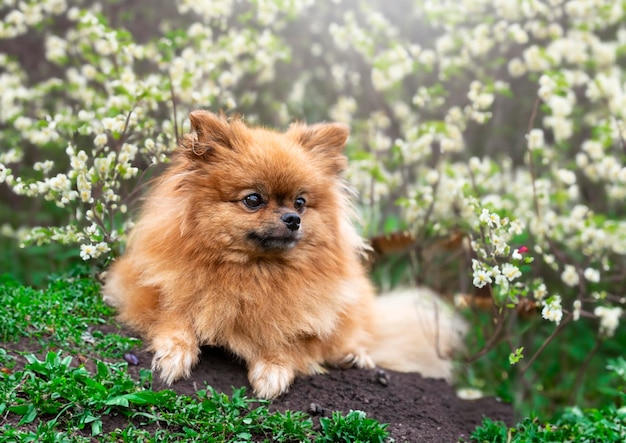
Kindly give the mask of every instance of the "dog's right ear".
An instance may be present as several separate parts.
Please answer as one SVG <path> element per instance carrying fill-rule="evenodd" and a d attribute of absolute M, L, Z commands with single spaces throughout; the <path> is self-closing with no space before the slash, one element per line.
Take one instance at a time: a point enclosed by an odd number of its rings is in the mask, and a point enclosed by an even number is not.
<path fill-rule="evenodd" d="M 232 132 L 228 121 L 225 116 L 215 114 L 205 110 L 197 110 L 190 113 L 189 118 L 191 125 L 191 132 L 184 135 L 180 142 L 180 146 L 185 154 L 192 159 L 201 159 L 208 160 L 212 155 L 215 150 L 221 147 L 232 149 L 231 141 L 232 137 Z"/>
<path fill-rule="evenodd" d="M 317 123 L 312 125 L 308 125 L 301 123 L 295 123 L 290 126 L 287 134 L 295 138 L 302 147 L 306 150 L 313 153 L 315 157 L 324 163 L 327 170 L 333 174 L 338 174 L 347 168 L 347 159 L 342 153 L 345 147 L 349 134 L 349 127 L 341 123 Z"/>

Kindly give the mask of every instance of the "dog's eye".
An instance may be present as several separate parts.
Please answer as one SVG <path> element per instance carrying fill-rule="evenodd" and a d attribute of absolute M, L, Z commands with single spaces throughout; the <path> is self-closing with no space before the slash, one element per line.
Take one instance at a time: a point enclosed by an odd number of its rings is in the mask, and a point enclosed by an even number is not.
<path fill-rule="evenodd" d="M 264 204 L 264 203 L 263 199 L 261 195 L 256 193 L 254 193 L 244 197 L 243 201 L 244 205 L 251 209 L 257 209 Z"/>
<path fill-rule="evenodd" d="M 302 211 L 303 210 L 306 203 L 306 201 L 303 197 L 299 197 L 295 200 L 294 204 L 294 208 L 298 211 Z"/>

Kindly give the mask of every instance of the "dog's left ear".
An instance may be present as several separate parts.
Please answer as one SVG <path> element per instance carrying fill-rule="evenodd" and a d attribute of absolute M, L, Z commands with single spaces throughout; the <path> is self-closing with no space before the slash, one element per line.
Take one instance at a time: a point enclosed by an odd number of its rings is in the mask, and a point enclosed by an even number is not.
<path fill-rule="evenodd" d="M 294 123 L 290 127 L 286 134 L 294 136 L 298 142 L 304 149 L 312 152 L 318 158 L 324 160 L 331 173 L 338 174 L 347 168 L 347 160 L 343 153 L 349 134 L 349 127 L 341 123 L 320 123 L 311 125 L 307 125 L 300 123 Z"/>
<path fill-rule="evenodd" d="M 215 150 L 221 147 L 231 149 L 231 130 L 227 120 L 223 115 L 217 115 L 211 112 L 203 110 L 197 110 L 191 112 L 189 116 L 191 127 L 191 132 L 183 136 L 180 143 L 181 151 L 185 153 L 187 157 L 193 160 L 199 159 L 208 160 L 211 158 Z"/>

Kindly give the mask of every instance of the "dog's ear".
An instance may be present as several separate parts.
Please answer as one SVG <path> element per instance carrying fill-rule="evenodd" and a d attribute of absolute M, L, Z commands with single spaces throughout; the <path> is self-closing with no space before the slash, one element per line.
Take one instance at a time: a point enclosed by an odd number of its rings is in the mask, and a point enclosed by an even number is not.
<path fill-rule="evenodd" d="M 222 147 L 232 149 L 232 131 L 228 121 L 224 115 L 217 115 L 211 112 L 203 110 L 197 110 L 190 113 L 189 118 L 191 125 L 191 132 L 184 135 L 180 143 L 180 146 L 185 154 L 192 159 L 197 158 L 208 160 L 215 150 Z"/>
<path fill-rule="evenodd" d="M 349 127 L 341 123 L 320 123 L 311 125 L 307 125 L 300 123 L 294 123 L 290 127 L 287 133 L 295 137 L 298 143 L 305 149 L 313 153 L 318 159 L 323 160 L 325 164 L 331 173 L 338 174 L 347 168 L 347 160 L 343 153 L 349 134 Z"/>

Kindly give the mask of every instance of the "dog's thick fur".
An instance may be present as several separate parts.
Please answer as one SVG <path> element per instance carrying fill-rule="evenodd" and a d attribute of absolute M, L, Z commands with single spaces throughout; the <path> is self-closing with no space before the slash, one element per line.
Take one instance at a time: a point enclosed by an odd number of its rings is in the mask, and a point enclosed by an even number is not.
<path fill-rule="evenodd" d="M 362 263 L 363 243 L 352 224 L 349 194 L 340 176 L 347 164 L 342 152 L 349 133 L 347 126 L 334 123 L 310 125 L 294 124 L 284 133 L 262 128 L 251 128 L 239 119 L 230 119 L 204 111 L 193 111 L 190 116 L 192 132 L 183 137 L 170 166 L 155 185 L 130 236 L 127 251 L 108 271 L 103 292 L 106 300 L 118 307 L 120 320 L 144 335 L 154 356 L 153 367 L 168 384 L 189 374 L 199 357 L 201 344 L 225 347 L 247 363 L 249 380 L 257 396 L 272 398 L 286 391 L 296 375 L 321 372 L 328 366 L 369 368 L 377 364 L 394 369 L 421 372 L 426 375 L 450 377 L 450 362 L 443 356 L 457 345 L 448 310 L 434 297 L 428 296 L 428 308 L 416 309 L 415 302 L 425 303 L 415 294 L 376 298 Z"/>

